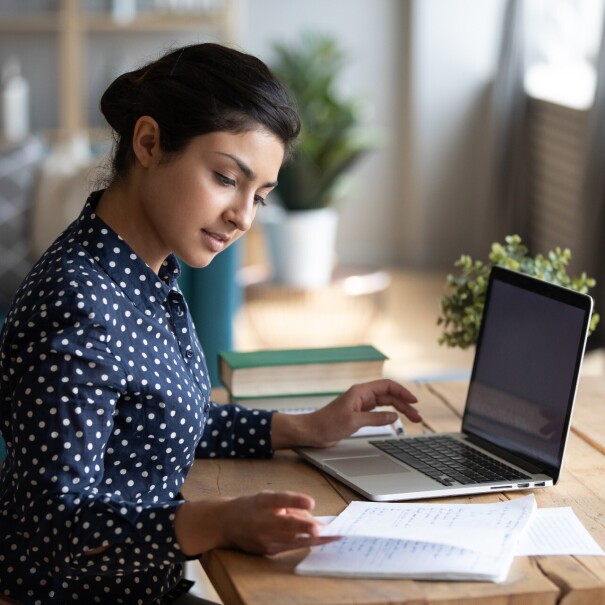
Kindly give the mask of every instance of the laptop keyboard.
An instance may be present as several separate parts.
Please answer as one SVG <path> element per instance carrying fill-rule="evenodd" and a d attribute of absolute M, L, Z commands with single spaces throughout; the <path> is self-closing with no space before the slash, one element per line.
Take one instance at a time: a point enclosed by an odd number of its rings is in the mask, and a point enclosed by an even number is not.
<path fill-rule="evenodd" d="M 384 452 L 409 465 L 442 484 L 448 486 L 458 483 L 466 485 L 498 481 L 509 481 L 528 480 L 529 477 L 516 469 L 494 459 L 450 436 L 430 436 L 425 438 L 373 440 L 369 442 Z"/>

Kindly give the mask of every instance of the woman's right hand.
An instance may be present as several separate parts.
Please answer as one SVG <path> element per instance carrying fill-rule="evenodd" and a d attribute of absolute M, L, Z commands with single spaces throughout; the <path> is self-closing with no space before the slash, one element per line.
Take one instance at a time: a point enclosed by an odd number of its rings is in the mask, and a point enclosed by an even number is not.
<path fill-rule="evenodd" d="M 264 491 L 253 495 L 235 498 L 185 502 L 178 510 L 175 521 L 175 529 L 182 551 L 188 556 L 196 555 L 218 547 L 235 548 L 255 554 L 275 554 L 287 550 L 324 544 L 335 540 L 335 537 L 319 537 L 322 524 L 314 518 L 311 512 L 314 506 L 314 500 L 306 495 L 289 491 L 281 492 Z"/>

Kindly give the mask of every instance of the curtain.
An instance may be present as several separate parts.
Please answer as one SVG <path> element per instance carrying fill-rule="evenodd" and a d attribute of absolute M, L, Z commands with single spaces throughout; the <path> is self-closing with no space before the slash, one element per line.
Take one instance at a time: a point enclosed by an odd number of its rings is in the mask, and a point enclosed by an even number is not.
<path fill-rule="evenodd" d="M 583 198 L 585 225 L 585 242 L 582 265 L 588 274 L 596 278 L 597 285 L 592 293 L 595 299 L 595 310 L 600 314 L 601 320 L 596 332 L 588 341 L 591 348 L 605 345 L 605 246 L 603 240 L 605 229 L 605 21 L 602 25 L 602 37 L 596 67 L 596 86 L 594 102 L 589 115 L 587 132 Z"/>
<path fill-rule="evenodd" d="M 479 223 L 478 244 L 487 253 L 492 242 L 496 240 L 501 241 L 506 235 L 517 233 L 525 238 L 527 234 L 526 199 L 526 126 L 527 98 L 524 87 L 524 38 L 523 7 L 520 0 L 507 0 L 504 11 L 502 40 L 496 74 L 489 101 L 489 132 L 487 180 L 485 184 L 485 194 L 481 200 L 481 219 Z"/>

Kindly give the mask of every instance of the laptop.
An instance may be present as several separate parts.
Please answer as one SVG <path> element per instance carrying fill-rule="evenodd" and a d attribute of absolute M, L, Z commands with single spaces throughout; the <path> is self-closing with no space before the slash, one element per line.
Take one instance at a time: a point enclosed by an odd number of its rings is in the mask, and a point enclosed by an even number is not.
<path fill-rule="evenodd" d="M 374 501 L 396 501 L 546 487 L 556 483 L 560 474 L 585 347 L 593 302 L 590 296 L 503 268 L 494 267 L 491 272 L 460 432 L 388 438 L 348 438 L 331 448 L 296 448 L 300 456 Z"/>

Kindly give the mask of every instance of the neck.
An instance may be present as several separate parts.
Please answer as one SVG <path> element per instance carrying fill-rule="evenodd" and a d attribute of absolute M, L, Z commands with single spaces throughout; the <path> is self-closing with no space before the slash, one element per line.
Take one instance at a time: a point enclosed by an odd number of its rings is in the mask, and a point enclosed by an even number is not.
<path fill-rule="evenodd" d="M 168 254 L 163 251 L 158 251 L 158 246 L 153 244 L 158 241 L 153 234 L 136 186 L 131 180 L 116 179 L 103 193 L 96 210 L 96 214 L 122 238 L 148 265 L 154 271 L 158 273 L 162 263 Z"/>

